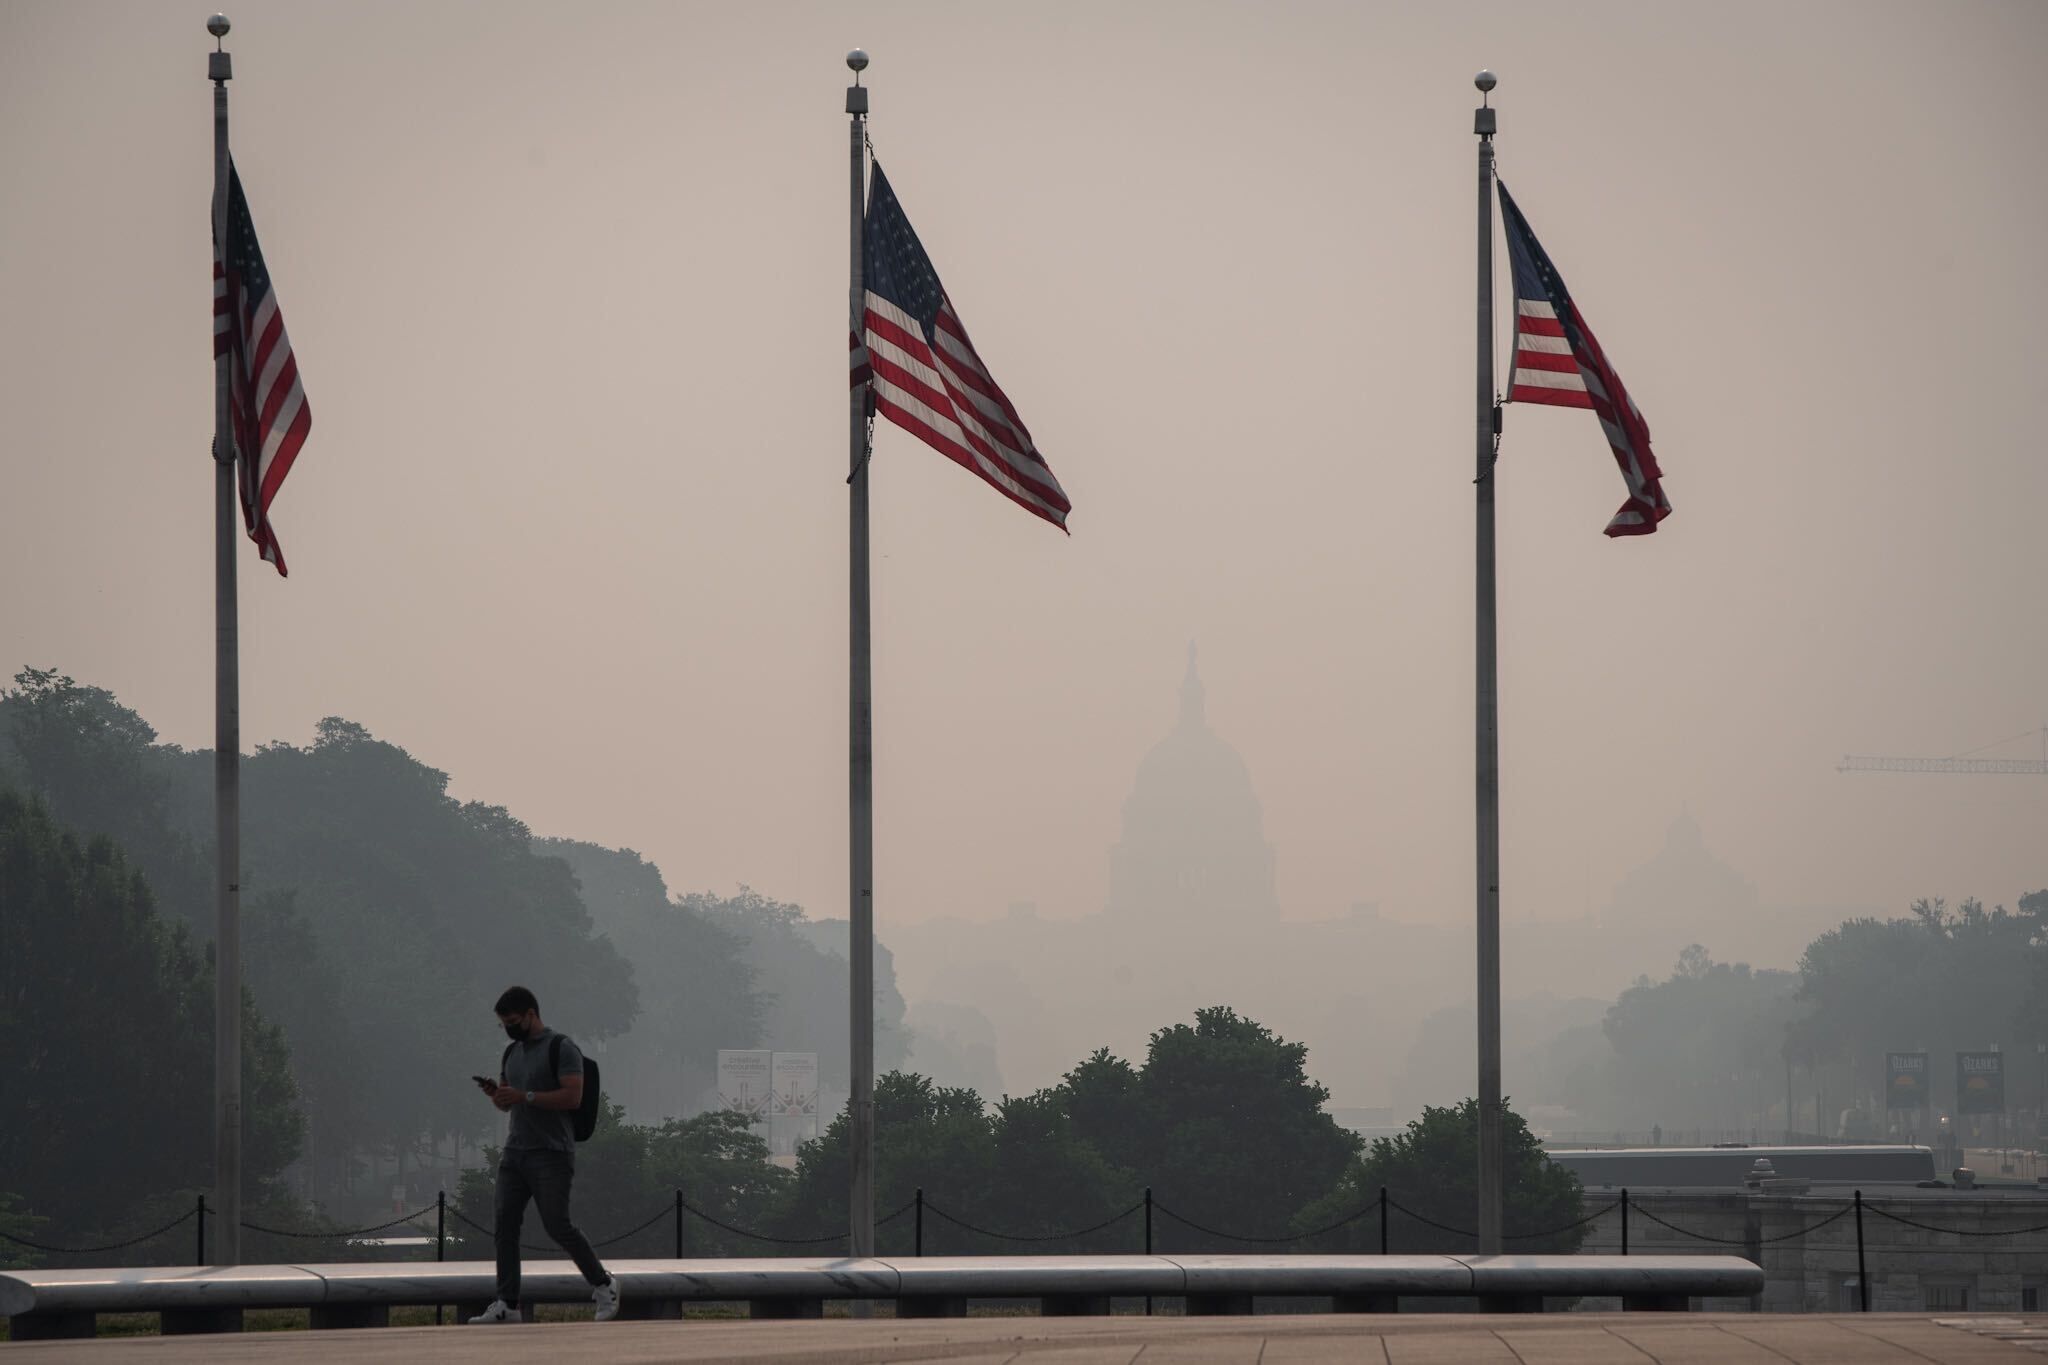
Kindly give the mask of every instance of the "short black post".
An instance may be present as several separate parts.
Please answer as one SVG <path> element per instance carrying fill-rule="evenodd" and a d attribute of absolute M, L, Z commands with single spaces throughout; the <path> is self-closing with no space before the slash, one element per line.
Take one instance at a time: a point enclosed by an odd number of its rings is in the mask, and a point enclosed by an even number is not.
<path fill-rule="evenodd" d="M 677 1260 L 683 1259 L 683 1194 L 678 1188 L 674 1193 L 674 1255 Z"/>
<path fill-rule="evenodd" d="M 1870 1293 L 1865 1256 L 1863 1221 L 1863 1208 L 1860 1188 L 1853 1192 L 1855 1212 L 1858 1264 L 1858 1279 L 1860 1311 L 1866 1313 L 1870 1312 Z"/>
<path fill-rule="evenodd" d="M 1385 1255 L 1389 1253 L 1388 1196 L 1386 1186 L 1381 1186 L 1379 1192 L 1379 1228 L 1380 1254 Z"/>
<path fill-rule="evenodd" d="M 446 1201 L 445 1188 L 437 1192 L 437 1204 L 436 1258 L 437 1262 L 445 1261 L 445 1229 Z M 443 1306 L 436 1303 L 436 1326 L 443 1325 Z"/>
<path fill-rule="evenodd" d="M 1627 1187 L 1622 1187 L 1620 1198 L 1621 1221 L 1621 1253 L 1624 1257 L 1629 1254 L 1629 1195 Z"/>
<path fill-rule="evenodd" d="M 206 1265 L 205 1234 L 205 1222 L 207 1213 L 205 1196 L 202 1192 L 197 1198 L 196 1227 L 196 1244 L 195 1265 L 202 1266 Z"/>
<path fill-rule="evenodd" d="M 1144 1251 L 1149 1257 L 1153 1252 L 1153 1190 L 1149 1186 L 1144 1189 L 1143 1214 Z M 1148 1294 L 1145 1298 L 1145 1315 L 1149 1317 L 1153 1314 L 1153 1297 Z"/>
<path fill-rule="evenodd" d="M 922 1186 L 915 1189 L 914 1232 L 914 1255 L 919 1257 L 923 1255 L 924 1198 Z"/>

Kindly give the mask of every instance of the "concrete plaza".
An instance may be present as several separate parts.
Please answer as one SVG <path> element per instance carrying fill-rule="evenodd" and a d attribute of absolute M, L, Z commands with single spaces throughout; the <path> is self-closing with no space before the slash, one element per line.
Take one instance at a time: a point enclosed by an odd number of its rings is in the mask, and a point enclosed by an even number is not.
<path fill-rule="evenodd" d="M 943 1365 L 1306 1365 L 1310 1362 L 1381 1362 L 1385 1365 L 1813 1365 L 1990 1365 L 2048 1361 L 2048 1316 L 1618 1314 L 1454 1315 L 1044 1319 L 1023 1317 L 939 1321 L 651 1322 L 537 1324 L 511 1328 L 414 1328 L 29 1342 L 0 1346 L 0 1361 L 73 1365 L 98 1361 L 177 1365 L 245 1362 L 320 1365 L 396 1360 L 511 1365 L 577 1360 L 652 1365 L 656 1362 L 753 1362 L 762 1365 L 880 1365 L 896 1361 Z"/>

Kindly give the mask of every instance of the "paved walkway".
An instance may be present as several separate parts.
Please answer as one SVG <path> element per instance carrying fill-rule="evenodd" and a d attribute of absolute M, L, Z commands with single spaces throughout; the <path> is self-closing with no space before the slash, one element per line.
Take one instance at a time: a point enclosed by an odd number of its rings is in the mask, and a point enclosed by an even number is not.
<path fill-rule="evenodd" d="M 1867 1365 L 2044 1365 L 2048 1360 L 2048 1315 L 1937 1318 L 1921 1315 L 1771 1316 L 1718 1314 L 1565 1314 L 1525 1317 L 1428 1314 L 1399 1317 L 1289 1315 L 1257 1318 L 970 1319 L 949 1321 L 665 1322 L 540 1324 L 514 1328 L 392 1328 L 366 1331 L 270 1332 L 235 1336 L 153 1337 L 0 1345 L 0 1364 L 111 1362 L 156 1365 L 255 1362 L 307 1365 L 403 1361 L 520 1365 L 596 1360 L 626 1364 L 729 1361 L 763 1365 L 881 1365 L 896 1361 L 936 1365 L 1307 1365 L 1315 1361 L 1397 1365 Z"/>

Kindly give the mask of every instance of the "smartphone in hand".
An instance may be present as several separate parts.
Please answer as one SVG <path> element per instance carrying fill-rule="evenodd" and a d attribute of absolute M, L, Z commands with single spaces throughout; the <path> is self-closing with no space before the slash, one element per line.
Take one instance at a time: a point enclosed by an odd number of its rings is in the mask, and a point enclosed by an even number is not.
<path fill-rule="evenodd" d="M 484 1092 L 489 1093 L 497 1088 L 496 1082 L 481 1075 L 473 1075 L 472 1079 Z"/>

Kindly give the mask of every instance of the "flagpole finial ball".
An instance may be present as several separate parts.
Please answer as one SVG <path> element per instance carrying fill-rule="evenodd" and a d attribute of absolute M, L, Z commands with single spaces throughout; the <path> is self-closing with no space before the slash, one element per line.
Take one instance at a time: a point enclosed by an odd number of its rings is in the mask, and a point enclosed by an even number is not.
<path fill-rule="evenodd" d="M 1497 87 L 1497 77 L 1492 71 L 1483 69 L 1474 78 L 1475 87 L 1483 93 L 1489 93 Z"/>
<path fill-rule="evenodd" d="M 230 21 L 225 14 L 215 13 L 207 22 L 206 26 L 209 33 L 217 38 L 224 38 L 231 29 Z"/>
<path fill-rule="evenodd" d="M 848 67 L 857 74 L 864 71 L 869 64 L 869 56 L 863 49 L 855 48 L 847 53 L 845 60 Z"/>

